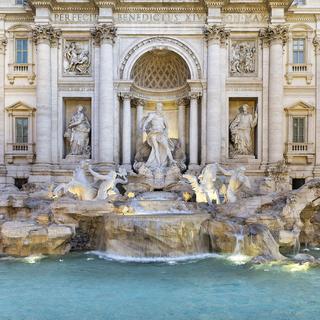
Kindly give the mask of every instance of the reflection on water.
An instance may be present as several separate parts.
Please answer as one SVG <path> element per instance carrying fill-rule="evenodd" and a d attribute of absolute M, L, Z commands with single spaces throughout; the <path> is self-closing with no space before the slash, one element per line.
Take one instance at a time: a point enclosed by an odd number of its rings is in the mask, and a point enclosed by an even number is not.
<path fill-rule="evenodd" d="M 306 265 L 277 263 L 255 266 L 250 264 L 236 265 L 225 256 L 217 255 L 203 255 L 180 258 L 165 258 L 143 259 L 118 257 L 99 252 L 84 254 L 73 254 L 62 257 L 47 257 L 43 259 L 31 259 L 31 264 L 21 259 L 0 258 L 0 320 L 55 320 L 59 319 L 80 320 L 132 320 L 141 319 L 164 320 L 211 320 L 220 319 L 237 320 L 264 319 L 285 320 L 319 320 L 320 305 L 318 301 L 320 286 L 320 268 L 298 269 Z"/>

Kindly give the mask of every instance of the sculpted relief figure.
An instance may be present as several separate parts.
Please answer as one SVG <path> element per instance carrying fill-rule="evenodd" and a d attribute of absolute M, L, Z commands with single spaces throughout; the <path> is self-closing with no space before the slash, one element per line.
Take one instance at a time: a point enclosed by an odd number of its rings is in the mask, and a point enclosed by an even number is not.
<path fill-rule="evenodd" d="M 230 131 L 230 135 L 231 145 L 230 152 L 231 156 L 242 155 L 253 155 L 253 148 L 252 129 L 257 125 L 258 115 L 255 110 L 254 118 L 248 111 L 249 106 L 245 104 L 239 108 L 239 112 L 235 118 L 231 122 L 229 126 Z"/>
<path fill-rule="evenodd" d="M 89 74 L 90 60 L 89 54 L 89 50 L 84 48 L 82 48 L 75 42 L 71 42 L 66 44 L 65 49 L 65 53 L 66 63 L 65 70 L 67 73 L 76 74 L 82 75 Z"/>
<path fill-rule="evenodd" d="M 235 75 L 243 75 L 255 73 L 256 69 L 256 50 L 254 42 L 234 42 L 231 49 L 230 74 Z"/>
<path fill-rule="evenodd" d="M 70 151 L 69 155 L 76 155 L 83 156 L 89 159 L 90 155 L 89 136 L 91 130 L 91 126 L 89 121 L 84 111 L 84 107 L 78 104 L 77 110 L 73 115 L 67 126 L 67 129 L 64 135 L 65 138 L 69 141 L 70 145 Z"/>

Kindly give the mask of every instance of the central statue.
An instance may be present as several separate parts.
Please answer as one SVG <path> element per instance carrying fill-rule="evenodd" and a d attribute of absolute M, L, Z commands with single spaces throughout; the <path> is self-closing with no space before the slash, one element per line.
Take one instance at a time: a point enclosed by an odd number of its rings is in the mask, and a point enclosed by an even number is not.
<path fill-rule="evenodd" d="M 142 126 L 142 130 L 147 133 L 147 142 L 151 148 L 151 151 L 148 159 L 145 165 L 152 170 L 158 168 L 169 167 L 177 162 L 173 158 L 172 153 L 174 149 L 174 144 L 168 136 L 168 125 L 166 120 L 162 112 L 163 107 L 163 103 L 156 103 L 156 112 L 150 112 L 143 120 Z"/>
<path fill-rule="evenodd" d="M 149 112 L 142 120 L 140 127 L 141 133 L 145 132 L 147 136 L 145 141 L 138 147 L 133 168 L 144 179 L 143 182 L 154 188 L 163 188 L 179 181 L 181 174 L 186 168 L 185 162 L 186 158 L 179 139 L 170 139 L 168 133 L 168 124 L 163 112 L 163 104 L 160 102 L 156 103 L 155 111 Z"/>

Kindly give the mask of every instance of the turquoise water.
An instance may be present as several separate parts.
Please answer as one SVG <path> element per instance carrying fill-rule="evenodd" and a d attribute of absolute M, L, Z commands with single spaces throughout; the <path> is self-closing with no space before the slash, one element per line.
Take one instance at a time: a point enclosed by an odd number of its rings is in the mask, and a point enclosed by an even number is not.
<path fill-rule="evenodd" d="M 211 257 L 182 261 L 167 261 L 143 263 L 114 261 L 91 254 L 71 254 L 64 257 L 45 258 L 38 261 L 22 259 L 0 258 L 0 320 L 58 320 L 62 319 L 75 320 L 134 320 L 138 319 L 155 320 L 249 320 L 253 319 L 262 320 L 266 319 L 283 320 L 316 320 L 320 319 L 320 269 L 314 268 L 304 271 L 298 266 L 263 266 L 237 265 L 221 257 Z"/>

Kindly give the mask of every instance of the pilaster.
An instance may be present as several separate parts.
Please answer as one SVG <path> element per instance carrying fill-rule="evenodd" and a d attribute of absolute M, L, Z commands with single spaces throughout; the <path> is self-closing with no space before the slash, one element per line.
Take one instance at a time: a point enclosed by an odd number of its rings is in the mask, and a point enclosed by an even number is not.
<path fill-rule="evenodd" d="M 207 154 L 206 159 L 207 163 L 219 162 L 221 158 L 221 78 L 220 80 L 222 67 L 221 66 L 221 45 L 224 45 L 229 37 L 230 31 L 226 30 L 224 26 L 218 25 L 206 25 L 204 29 L 204 34 L 207 40 L 208 44 L 207 73 L 207 110 L 206 125 L 207 135 L 206 144 Z"/>
<path fill-rule="evenodd" d="M 288 27 L 284 25 L 271 26 L 271 25 L 259 31 L 259 35 L 264 44 L 269 46 L 270 50 L 269 57 L 269 76 L 268 109 L 268 145 L 269 163 L 274 163 L 283 159 L 284 147 L 283 120 L 284 120 L 283 107 L 283 93 L 284 95 L 283 82 L 284 75 L 283 68 L 283 47 L 288 39 Z"/>
<path fill-rule="evenodd" d="M 99 137 L 98 135 L 99 162 L 104 163 L 114 163 L 114 100 L 113 57 L 113 45 L 116 35 L 116 28 L 111 24 L 98 24 L 91 30 L 91 34 L 94 40 L 95 45 L 100 47 L 100 72 L 99 103 Z"/>
<path fill-rule="evenodd" d="M 320 35 L 316 35 L 313 40 L 313 42 L 315 53 L 316 68 L 315 66 L 316 74 L 315 73 L 316 84 L 316 110 L 315 114 L 316 116 L 316 134 L 315 145 L 316 159 L 315 163 L 316 167 L 318 167 L 317 171 L 320 171 L 320 138 L 319 140 L 320 134 Z"/>
<path fill-rule="evenodd" d="M 37 25 L 32 29 L 33 40 L 37 47 L 37 56 L 36 60 L 37 66 L 37 77 L 36 100 L 37 107 L 36 126 L 36 162 L 39 164 L 52 164 L 52 154 L 51 150 L 52 142 L 51 137 L 52 139 L 52 104 L 51 77 L 52 73 L 51 56 L 51 46 L 55 46 L 61 35 L 61 31 L 52 27 L 49 23 L 46 25 Z"/>
<path fill-rule="evenodd" d="M 5 173 L 4 159 L 5 151 L 5 97 L 4 87 L 5 81 L 5 54 L 6 50 L 7 40 L 5 37 L 1 37 L 0 40 L 0 184 L 1 182 L 1 176 L 6 174 Z"/>

